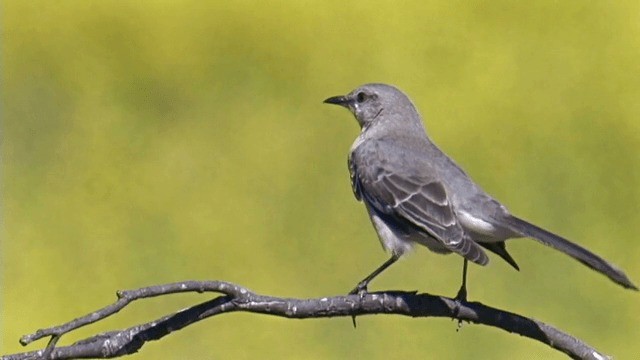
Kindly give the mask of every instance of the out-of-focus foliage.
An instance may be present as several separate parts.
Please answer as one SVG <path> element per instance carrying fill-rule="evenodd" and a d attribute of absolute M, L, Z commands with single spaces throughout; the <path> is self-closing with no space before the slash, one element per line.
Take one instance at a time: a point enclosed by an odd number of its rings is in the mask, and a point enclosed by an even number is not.
<path fill-rule="evenodd" d="M 114 290 L 187 279 L 225 279 L 273 295 L 309 297 L 343 294 L 385 258 L 363 208 L 352 196 L 346 168 L 346 154 L 359 129 L 348 111 L 320 103 L 327 97 L 347 92 L 365 82 L 391 82 L 409 93 L 426 119 L 430 135 L 486 189 L 520 215 L 579 242 L 623 267 L 636 282 L 640 281 L 640 3 L 636 1 L 598 2 L 567 1 L 491 2 L 252 1 L 3 1 L 2 5 L 2 190 L 3 196 L 1 332 L 1 353 L 19 352 L 18 337 L 45 326 L 64 322 L 114 300 Z M 453 358 L 468 359 L 565 358 L 540 344 L 485 327 L 465 326 L 459 332 L 451 321 L 382 316 L 361 318 L 355 331 L 348 319 L 293 321 L 254 315 L 234 314 L 213 318 L 144 347 L 133 359 L 290 358 Z M 640 354 L 639 294 L 624 290 L 567 257 L 527 240 L 509 244 L 522 269 L 517 273 L 496 256 L 487 268 L 471 267 L 470 298 L 547 321 L 624 360 Z M 374 281 L 371 289 L 406 289 L 453 295 L 459 285 L 461 258 L 419 251 Z M 150 300 L 65 340 L 149 320 L 207 297 L 192 295 Z"/>

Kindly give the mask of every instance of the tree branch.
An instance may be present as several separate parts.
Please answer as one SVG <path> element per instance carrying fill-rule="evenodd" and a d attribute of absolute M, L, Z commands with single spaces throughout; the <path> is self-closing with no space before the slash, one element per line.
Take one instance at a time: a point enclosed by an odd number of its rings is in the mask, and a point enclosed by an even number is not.
<path fill-rule="evenodd" d="M 137 352 L 146 342 L 158 339 L 208 317 L 235 311 L 244 311 L 297 319 L 382 314 L 396 314 L 414 317 L 445 317 L 494 327 L 539 341 L 576 359 L 610 359 L 585 343 L 545 323 L 484 305 L 478 302 L 460 302 L 450 298 L 412 292 L 393 291 L 310 299 L 281 298 L 257 294 L 239 285 L 221 281 L 187 281 L 118 292 L 116 302 L 94 312 L 61 325 L 39 330 L 32 334 L 23 336 L 19 341 L 24 345 L 43 338 L 50 338 L 48 345 L 43 350 L 1 356 L 2 360 L 100 358 L 117 357 Z M 125 329 L 98 334 L 68 346 L 55 347 L 61 336 L 78 328 L 104 319 L 116 313 L 135 300 L 183 292 L 215 292 L 223 295 L 159 319 Z"/>

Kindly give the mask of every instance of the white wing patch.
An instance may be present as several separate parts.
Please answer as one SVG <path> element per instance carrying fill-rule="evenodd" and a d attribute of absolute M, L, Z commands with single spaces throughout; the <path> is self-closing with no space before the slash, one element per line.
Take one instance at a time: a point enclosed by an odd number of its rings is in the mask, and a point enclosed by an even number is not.
<path fill-rule="evenodd" d="M 466 212 L 462 211 L 458 213 L 458 220 L 462 223 L 463 227 L 476 233 L 486 235 L 493 235 L 497 230 L 492 224 L 488 222 L 474 216 Z"/>

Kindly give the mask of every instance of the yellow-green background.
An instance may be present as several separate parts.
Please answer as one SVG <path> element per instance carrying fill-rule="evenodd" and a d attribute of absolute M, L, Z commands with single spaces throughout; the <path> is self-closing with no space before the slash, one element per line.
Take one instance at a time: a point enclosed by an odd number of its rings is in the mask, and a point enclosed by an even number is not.
<path fill-rule="evenodd" d="M 515 213 L 577 241 L 623 267 L 637 284 L 640 279 L 640 7 L 639 1 L 429 2 L 317 1 L 221 2 L 183 1 L 3 1 L 1 10 L 2 124 L 2 243 L 1 354 L 43 347 L 44 341 L 22 349 L 17 342 L 20 335 L 69 320 L 113 301 L 115 290 L 188 279 L 220 279 L 237 282 L 262 293 L 294 297 L 315 297 L 343 294 L 385 258 L 363 208 L 351 195 L 345 156 L 359 129 L 347 110 L 323 105 L 322 100 L 368 82 L 391 82 L 409 93 L 425 118 L 430 135 L 481 184 Z M 563 359 L 562 355 L 538 343 L 491 328 L 471 325 L 458 330 L 451 320 L 380 316 L 360 318 L 356 331 L 347 318 L 298 321 L 239 313 L 215 317 L 148 345 L 130 359 L 311 358 Z M 487 268 L 471 267 L 470 298 L 546 321 L 621 359 L 632 359 L 640 353 L 640 295 L 621 288 L 565 256 L 525 239 L 509 245 L 522 270 L 517 273 L 496 256 Z M 459 284 L 461 259 L 420 250 L 373 282 L 372 289 L 406 289 L 453 295 Z M 184 295 L 144 301 L 102 323 L 64 338 L 63 343 L 100 331 L 129 326 L 204 300 L 208 295 Z"/>

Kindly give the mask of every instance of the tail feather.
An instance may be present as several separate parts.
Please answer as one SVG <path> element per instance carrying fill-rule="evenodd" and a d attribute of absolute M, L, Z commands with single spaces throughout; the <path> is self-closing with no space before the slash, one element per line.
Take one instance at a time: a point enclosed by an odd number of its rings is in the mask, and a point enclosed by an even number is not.
<path fill-rule="evenodd" d="M 498 255 L 518 271 L 520 270 L 518 265 L 516 262 L 506 250 L 505 242 L 496 242 L 492 243 L 486 242 L 478 242 L 478 246 L 479 245 L 492 252 Z"/>
<path fill-rule="evenodd" d="M 527 221 L 512 216 L 507 219 L 508 225 L 512 230 L 523 236 L 532 238 L 544 244 L 562 252 L 574 258 L 592 269 L 597 271 L 605 275 L 615 282 L 624 287 L 629 289 L 638 290 L 638 286 L 634 285 L 624 272 L 597 255 L 582 247 L 548 231 L 527 222 Z"/>

